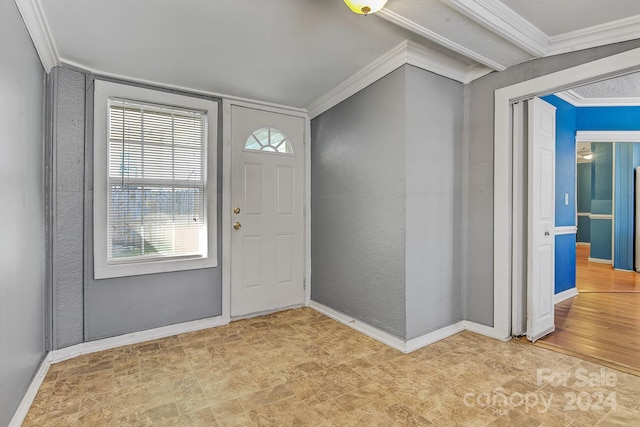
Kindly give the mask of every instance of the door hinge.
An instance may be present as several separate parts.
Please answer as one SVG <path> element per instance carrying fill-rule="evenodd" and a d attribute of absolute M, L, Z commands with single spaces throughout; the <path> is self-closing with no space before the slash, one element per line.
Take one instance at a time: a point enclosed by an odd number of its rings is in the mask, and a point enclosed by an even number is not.
<path fill-rule="evenodd" d="M 306 277 L 304 277 L 303 280 L 303 289 L 306 290 Z"/>

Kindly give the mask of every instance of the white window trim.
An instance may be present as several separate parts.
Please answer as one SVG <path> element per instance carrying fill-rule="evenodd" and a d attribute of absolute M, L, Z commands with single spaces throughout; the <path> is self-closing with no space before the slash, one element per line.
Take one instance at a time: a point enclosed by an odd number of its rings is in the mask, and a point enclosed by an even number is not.
<path fill-rule="evenodd" d="M 94 105 L 94 182 L 93 213 L 94 279 L 99 279 L 217 267 L 217 161 L 218 103 L 210 100 L 100 80 L 95 80 Z M 108 101 L 109 97 L 114 97 L 138 101 L 206 111 L 208 124 L 206 157 L 207 171 L 205 193 L 206 199 L 207 253 L 205 257 L 197 258 L 157 260 L 141 262 L 111 264 L 107 263 L 107 222 L 108 120 Z"/>

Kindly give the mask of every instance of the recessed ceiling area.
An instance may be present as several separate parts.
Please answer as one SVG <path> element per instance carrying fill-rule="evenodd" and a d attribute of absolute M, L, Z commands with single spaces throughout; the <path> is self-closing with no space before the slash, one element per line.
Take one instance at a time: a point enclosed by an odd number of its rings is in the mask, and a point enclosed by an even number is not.
<path fill-rule="evenodd" d="M 555 36 L 566 33 L 592 27 L 627 18 L 640 14 L 640 3 L 636 0 L 524 0 L 501 0 L 505 5 L 523 17 L 549 36 Z"/>
<path fill-rule="evenodd" d="M 575 106 L 583 107 L 592 106 L 640 106 L 640 72 L 635 72 L 604 80 L 575 87 L 555 94 L 557 96 Z"/>
<path fill-rule="evenodd" d="M 156 0 L 149 2 L 122 0 L 95 2 L 68 0 L 15 0 L 46 70 L 63 63 L 96 73 L 209 93 L 249 99 L 303 109 L 322 104 L 322 100 L 373 69 L 398 64 L 398 59 L 413 57 L 413 64 L 465 83 L 494 70 L 499 71 L 531 59 L 628 40 L 640 37 L 640 3 L 636 0 L 413 0 L 390 0 L 380 12 L 367 16 L 353 14 L 341 0 L 183 0 Z"/>
<path fill-rule="evenodd" d="M 577 87 L 572 90 L 583 98 L 587 99 L 592 98 L 640 98 L 640 73 L 632 73 L 598 82 Z"/>

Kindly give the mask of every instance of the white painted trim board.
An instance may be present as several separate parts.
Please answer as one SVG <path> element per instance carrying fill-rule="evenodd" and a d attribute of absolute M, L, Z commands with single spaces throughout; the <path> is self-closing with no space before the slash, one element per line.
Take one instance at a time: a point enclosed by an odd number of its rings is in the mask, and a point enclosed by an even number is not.
<path fill-rule="evenodd" d="M 310 103 L 307 107 L 310 119 L 314 118 L 355 94 L 403 65 L 408 64 L 466 84 L 490 72 L 491 68 L 481 67 L 471 67 L 455 59 L 438 52 L 423 47 L 409 41 L 404 41 L 385 54 L 345 80 L 333 89 Z"/>
<path fill-rule="evenodd" d="M 554 232 L 555 235 L 564 235 L 577 234 L 577 226 L 557 226 L 559 227 L 555 227 Z"/>
<path fill-rule="evenodd" d="M 564 301 L 577 295 L 578 295 L 578 293 L 577 288 L 574 287 L 554 295 L 553 301 L 554 305 Z"/>
<path fill-rule="evenodd" d="M 404 340 L 368 324 L 320 303 L 312 300 L 310 302 L 309 307 L 367 336 L 404 353 L 409 353 L 416 350 L 465 330 L 466 330 L 503 341 L 508 341 L 510 337 L 504 338 L 495 334 L 493 328 L 468 321 L 460 321 L 423 335 L 409 340 Z"/>
<path fill-rule="evenodd" d="M 39 0 L 15 0 L 15 3 L 21 15 L 45 71 L 49 73 L 53 67 L 59 65 L 59 55 L 48 24 Z"/>
<path fill-rule="evenodd" d="M 49 352 L 45 355 L 24 396 L 10 422 L 8 427 L 17 427 L 21 426 L 45 377 L 51 365 L 79 356 L 124 346 L 153 340 L 175 335 L 221 326 L 230 323 L 224 321 L 223 316 L 215 317 L 191 321 L 113 337 L 81 343 L 73 346 Z"/>
<path fill-rule="evenodd" d="M 611 143 L 620 142 L 640 142 L 640 131 L 576 131 L 576 142 L 607 142 Z"/>
<path fill-rule="evenodd" d="M 38 369 L 32 379 L 26 392 L 8 424 L 8 427 L 21 427 L 34 400 L 46 376 L 51 365 L 50 353 L 46 353 Z"/>

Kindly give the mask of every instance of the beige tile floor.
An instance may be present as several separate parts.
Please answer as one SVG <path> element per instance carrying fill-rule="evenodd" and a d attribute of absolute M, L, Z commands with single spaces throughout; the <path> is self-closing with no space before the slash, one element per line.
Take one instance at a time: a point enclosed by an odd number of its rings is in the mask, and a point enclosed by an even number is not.
<path fill-rule="evenodd" d="M 405 356 L 310 309 L 296 309 L 248 320 L 234 322 L 227 326 L 184 334 L 78 357 L 52 366 L 25 420 L 24 426 L 219 426 L 283 425 L 288 426 L 459 426 L 591 426 L 640 425 L 640 378 L 516 341 L 504 343 L 465 331 Z"/>

